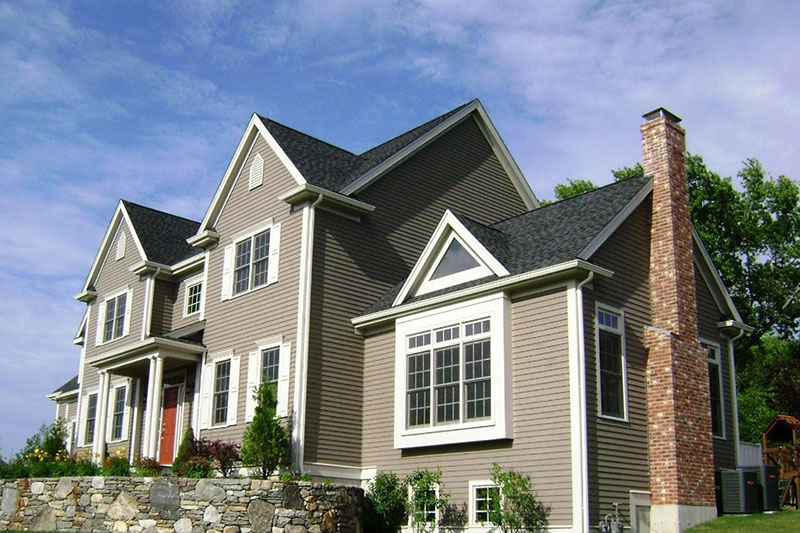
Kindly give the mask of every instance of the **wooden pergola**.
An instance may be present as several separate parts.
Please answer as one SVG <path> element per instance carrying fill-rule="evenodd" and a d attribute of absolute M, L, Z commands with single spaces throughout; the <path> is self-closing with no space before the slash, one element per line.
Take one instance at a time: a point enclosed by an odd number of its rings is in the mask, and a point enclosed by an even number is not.
<path fill-rule="evenodd" d="M 800 435 L 800 420 L 790 415 L 776 415 L 765 431 L 761 434 L 761 441 L 764 464 L 780 467 L 780 478 L 787 481 L 781 500 L 781 507 L 788 504 L 800 509 L 800 461 L 800 447 L 798 447 L 798 439 Z M 768 443 L 773 443 L 773 446 L 768 446 Z"/>

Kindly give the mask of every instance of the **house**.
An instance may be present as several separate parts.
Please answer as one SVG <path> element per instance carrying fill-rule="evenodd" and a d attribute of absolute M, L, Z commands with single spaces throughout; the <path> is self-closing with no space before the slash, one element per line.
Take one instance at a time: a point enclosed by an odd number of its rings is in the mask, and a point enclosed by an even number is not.
<path fill-rule="evenodd" d="M 77 395 L 52 397 L 76 414 L 75 447 L 99 458 L 117 447 L 170 464 L 186 427 L 209 439 L 239 440 L 253 415 L 252 389 L 264 379 L 277 384 L 278 414 L 291 430 L 293 467 L 318 477 L 359 484 L 385 469 L 405 475 L 418 468 L 440 469 L 452 502 L 465 511 L 465 531 L 486 531 L 478 508 L 493 462 L 532 474 L 539 498 L 550 507 L 551 530 L 586 532 L 618 501 L 635 529 L 649 520 L 651 531 L 677 531 L 715 516 L 714 471 L 737 465 L 738 427 L 732 342 L 747 330 L 689 219 L 683 131 L 678 118 L 662 108 L 646 115 L 642 130 L 645 174 L 542 208 L 480 103 L 476 99 L 361 154 L 351 153 L 258 115 L 253 115 L 202 221 L 193 221 L 120 200 L 78 299 L 88 304 L 76 341 L 82 349 Z"/>

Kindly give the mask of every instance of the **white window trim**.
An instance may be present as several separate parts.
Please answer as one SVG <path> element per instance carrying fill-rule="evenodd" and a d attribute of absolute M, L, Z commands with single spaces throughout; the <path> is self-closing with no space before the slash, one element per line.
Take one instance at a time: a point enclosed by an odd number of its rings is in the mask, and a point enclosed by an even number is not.
<path fill-rule="evenodd" d="M 218 429 L 236 425 L 238 416 L 238 398 L 240 367 L 240 356 L 236 356 L 231 349 L 217 354 L 207 356 L 202 372 L 201 384 L 201 429 Z M 230 371 L 228 395 L 228 410 L 226 423 L 213 424 L 213 402 L 216 371 L 216 364 L 230 360 Z"/>
<path fill-rule="evenodd" d="M 105 296 L 102 301 L 98 303 L 97 329 L 96 336 L 96 346 L 100 346 L 114 342 L 124 338 L 129 334 L 130 324 L 133 307 L 133 291 L 132 286 L 128 285 L 123 288 L 117 290 Z M 104 332 L 106 308 L 108 302 L 119 297 L 127 292 L 126 301 L 126 306 L 125 315 L 123 319 L 123 332 L 121 336 L 113 337 L 108 340 L 104 340 Z"/>
<path fill-rule="evenodd" d="M 722 431 L 721 435 L 714 435 L 712 426 L 712 438 L 719 440 L 727 440 L 726 428 L 725 403 L 725 399 L 722 361 L 721 346 L 719 342 L 704 338 L 700 338 L 700 343 L 703 348 L 706 362 L 716 364 L 719 369 L 718 377 L 719 379 L 720 401 L 720 413 L 722 421 Z M 708 348 L 715 350 L 715 359 L 708 358 L 707 353 Z"/>
<path fill-rule="evenodd" d="M 248 355 L 248 373 L 245 415 L 245 422 L 251 422 L 255 413 L 255 403 L 254 393 L 257 387 L 261 385 L 263 362 L 263 351 L 275 348 L 280 348 L 277 392 L 276 418 L 288 417 L 289 390 L 289 373 L 291 361 L 291 343 L 283 343 L 283 336 L 277 336 L 255 342 L 256 349 Z"/>
<path fill-rule="evenodd" d="M 502 292 L 492 295 L 397 319 L 395 338 L 395 401 L 394 424 L 394 448 L 399 449 L 448 444 L 505 439 L 513 437 L 511 385 L 512 381 L 510 300 Z M 406 427 L 406 353 L 407 337 L 415 333 L 464 322 L 486 318 L 490 319 L 491 361 L 491 416 L 477 421 L 425 427 L 411 429 Z"/>
<path fill-rule="evenodd" d="M 280 230 L 281 224 L 270 218 L 232 236 L 229 244 L 223 249 L 223 263 L 221 301 L 235 299 L 272 285 L 278 281 L 279 274 L 280 244 Z M 251 239 L 256 235 L 265 231 L 270 231 L 270 242 L 268 252 L 268 261 L 267 282 L 257 287 L 252 287 L 252 269 L 250 274 L 251 279 L 247 290 L 235 294 L 235 253 L 237 245 L 246 240 Z M 252 268 L 252 256 L 253 250 L 251 246 L 251 270 Z"/>
<path fill-rule="evenodd" d="M 82 397 L 80 417 L 79 416 L 78 439 L 78 447 L 94 446 L 93 445 L 97 437 L 98 417 L 100 410 L 100 400 L 99 387 L 93 387 L 95 388 L 85 390 Z M 94 437 L 91 442 L 86 442 L 86 427 L 88 420 L 88 398 L 93 395 L 97 395 L 95 419 Z"/>
<path fill-rule="evenodd" d="M 108 397 L 108 401 L 106 431 L 106 441 L 109 443 L 116 443 L 128 441 L 128 431 L 130 418 L 131 390 L 130 380 L 125 378 L 112 381 Z M 113 427 L 114 409 L 117 390 L 124 387 L 126 388 L 124 402 L 122 428 L 121 438 L 117 439 L 112 439 L 113 433 Z"/>
<path fill-rule="evenodd" d="M 597 410 L 598 418 L 620 422 L 629 422 L 628 395 L 626 342 L 625 325 L 626 323 L 624 310 L 599 302 L 595 302 L 594 319 L 595 329 L 594 334 L 595 346 Z M 621 335 L 621 350 L 622 370 L 623 392 L 623 417 L 618 417 L 602 414 L 602 408 L 601 374 L 600 363 L 600 350 L 599 333 L 602 330 Z M 616 329 L 600 324 L 597 318 L 598 311 L 601 310 L 614 314 L 619 316 L 620 327 Z"/>
<path fill-rule="evenodd" d="M 489 533 L 494 530 L 494 526 L 489 522 L 483 523 L 475 521 L 476 503 L 475 494 L 476 488 L 499 488 L 496 484 L 490 480 L 469 480 L 469 498 L 468 509 L 469 517 L 468 524 L 471 532 Z"/>
<path fill-rule="evenodd" d="M 203 309 L 206 290 L 204 283 L 204 272 L 183 281 L 184 289 L 183 316 L 185 318 L 196 315 L 199 315 Z M 201 285 L 200 299 L 197 311 L 189 313 L 188 311 L 189 299 L 189 289 L 197 285 Z"/>
<path fill-rule="evenodd" d="M 435 514 L 433 531 L 439 531 L 439 522 L 441 518 L 440 514 L 440 510 L 437 506 L 434 511 Z M 407 531 L 413 531 L 412 527 L 413 527 L 412 519 L 413 511 L 408 513 L 408 517 L 406 527 L 410 529 Z M 409 502 L 409 506 L 412 502 L 412 491 L 413 487 L 409 484 L 407 487 L 407 501 Z M 440 483 L 436 483 L 434 486 L 435 497 L 438 499 L 440 496 Z"/>
<path fill-rule="evenodd" d="M 473 252 L 468 244 L 453 231 L 445 241 L 436 255 L 422 281 L 415 295 L 422 295 L 470 281 L 476 280 L 494 274 L 494 272 Z M 453 240 L 457 240 L 465 250 L 478 264 L 478 266 L 433 280 L 431 278 L 443 259 Z"/>

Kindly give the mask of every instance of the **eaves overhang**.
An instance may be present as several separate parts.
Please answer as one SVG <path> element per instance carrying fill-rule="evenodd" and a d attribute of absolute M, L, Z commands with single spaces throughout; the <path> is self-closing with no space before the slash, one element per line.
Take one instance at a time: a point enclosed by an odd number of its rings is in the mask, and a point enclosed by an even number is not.
<path fill-rule="evenodd" d="M 97 368 L 103 368 L 112 367 L 119 363 L 139 356 L 157 351 L 164 351 L 173 356 L 185 356 L 190 360 L 198 360 L 208 350 L 205 346 L 178 340 L 159 337 L 151 337 L 142 341 L 122 347 L 87 360 L 90 365 Z"/>
<path fill-rule="evenodd" d="M 321 202 L 317 205 L 321 208 L 351 217 L 360 217 L 369 213 L 375 210 L 375 206 L 360 201 L 355 199 L 320 187 L 309 183 L 304 183 L 279 196 L 279 200 L 286 202 L 293 206 L 315 201 L 321 197 Z"/>
<path fill-rule="evenodd" d="M 509 291 L 547 283 L 562 279 L 577 277 L 585 277 L 586 272 L 592 272 L 596 275 L 608 278 L 613 276 L 614 272 L 580 259 L 575 259 L 558 264 L 523 273 L 500 278 L 477 286 L 470 287 L 440 295 L 414 301 L 351 319 L 356 331 L 360 332 L 366 329 L 383 325 L 400 317 L 443 305 L 474 298 L 501 290 Z"/>
<path fill-rule="evenodd" d="M 73 397 L 77 398 L 79 390 L 77 389 L 71 391 L 65 392 L 54 392 L 46 395 L 47 399 L 57 402 L 70 399 Z"/>
<path fill-rule="evenodd" d="M 220 237 L 219 233 L 212 230 L 205 230 L 187 239 L 187 242 L 192 246 L 200 248 L 206 248 L 213 245 L 217 243 Z"/>
<path fill-rule="evenodd" d="M 85 289 L 79 293 L 74 296 L 76 300 L 84 302 L 89 303 L 96 299 L 97 295 L 98 294 L 96 290 L 89 289 Z"/>
<path fill-rule="evenodd" d="M 187 259 L 173 265 L 168 265 L 151 261 L 141 261 L 131 266 L 129 269 L 134 275 L 143 276 L 154 275 L 161 279 L 170 279 L 175 276 L 177 276 L 194 269 L 203 264 L 204 258 L 204 253 L 199 253 Z"/>
<path fill-rule="evenodd" d="M 753 332 L 754 328 L 740 321 L 730 319 L 717 322 L 716 324 L 719 330 L 724 334 L 731 337 L 735 337 L 741 334 L 748 334 Z"/>

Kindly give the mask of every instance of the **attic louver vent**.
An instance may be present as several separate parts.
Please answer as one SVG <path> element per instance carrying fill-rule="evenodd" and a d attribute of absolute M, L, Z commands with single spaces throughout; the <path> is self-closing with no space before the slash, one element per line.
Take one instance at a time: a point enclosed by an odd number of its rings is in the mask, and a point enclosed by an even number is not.
<path fill-rule="evenodd" d="M 249 189 L 251 190 L 263 184 L 263 165 L 264 161 L 262 157 L 259 153 L 256 153 L 254 157 L 250 168 L 249 181 Z"/>
<path fill-rule="evenodd" d="M 117 242 L 116 255 L 116 261 L 121 259 L 125 256 L 126 238 L 126 233 L 121 233 Z"/>

